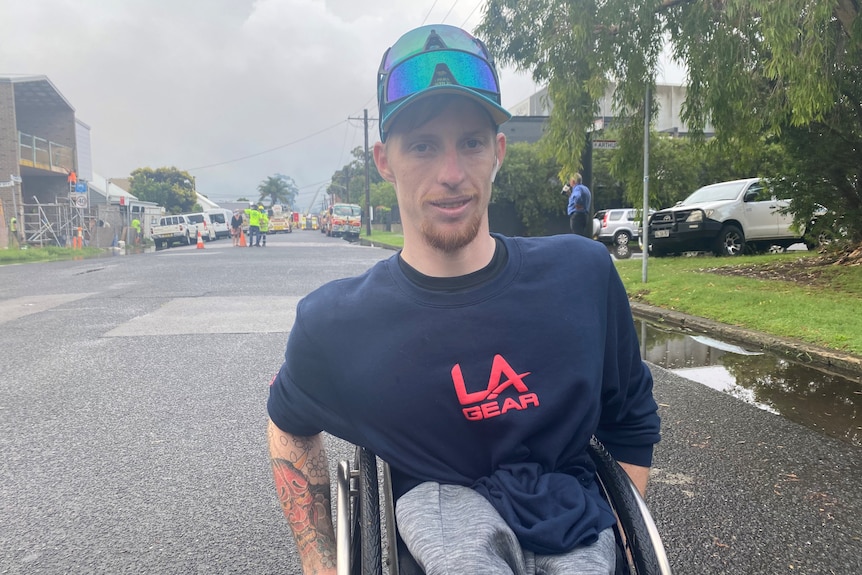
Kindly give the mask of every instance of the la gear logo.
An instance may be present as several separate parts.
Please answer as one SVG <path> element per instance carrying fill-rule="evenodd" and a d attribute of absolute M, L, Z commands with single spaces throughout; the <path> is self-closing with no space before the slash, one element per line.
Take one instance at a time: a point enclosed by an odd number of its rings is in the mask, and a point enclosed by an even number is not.
<path fill-rule="evenodd" d="M 466 419 L 473 421 L 485 420 L 502 415 L 512 410 L 522 411 L 530 407 L 539 407 L 539 401 L 536 394 L 530 392 L 523 379 L 532 372 L 518 374 L 502 356 L 498 354 L 494 358 L 490 376 L 486 389 L 468 393 L 460 365 L 456 364 L 452 369 L 451 373 L 458 400 L 463 407 L 462 412 Z M 501 393 L 511 387 L 517 396 L 510 395 L 501 400 L 497 400 Z"/>

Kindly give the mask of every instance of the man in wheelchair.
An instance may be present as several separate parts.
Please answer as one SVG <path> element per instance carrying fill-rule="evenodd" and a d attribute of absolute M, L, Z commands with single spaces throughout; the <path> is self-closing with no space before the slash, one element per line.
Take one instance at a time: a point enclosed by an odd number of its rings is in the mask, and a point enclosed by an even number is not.
<path fill-rule="evenodd" d="M 591 437 L 596 436 L 625 470 L 641 493 L 645 492 L 654 444 L 659 441 L 659 422 L 649 369 L 642 361 L 625 290 L 603 245 L 576 235 L 516 239 L 489 232 L 488 209 L 492 184 L 506 154 L 506 138 L 497 128 L 511 117 L 502 107 L 497 72 L 484 44 L 464 31 L 447 25 L 429 25 L 407 32 L 384 55 L 378 73 L 379 141 L 373 148 L 378 172 L 395 186 L 404 232 L 404 249 L 358 277 L 334 281 L 314 291 L 298 304 L 282 367 L 270 385 L 268 441 L 277 492 L 298 546 L 304 573 L 336 573 L 328 465 L 320 434 L 325 431 L 374 452 L 391 467 L 397 528 L 407 548 L 427 574 L 484 573 L 614 573 L 614 514 L 601 494 L 588 451 Z"/>

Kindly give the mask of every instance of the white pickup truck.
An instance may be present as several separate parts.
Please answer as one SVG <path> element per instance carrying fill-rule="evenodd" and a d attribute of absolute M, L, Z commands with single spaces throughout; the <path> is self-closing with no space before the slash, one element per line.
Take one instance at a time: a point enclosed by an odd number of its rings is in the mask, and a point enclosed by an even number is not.
<path fill-rule="evenodd" d="M 186 215 L 173 215 L 169 216 L 163 216 L 151 225 L 151 236 L 157 249 L 164 247 L 169 247 L 174 243 L 178 243 L 184 245 L 190 245 L 196 242 L 197 230 L 195 224 L 191 223 Z"/>
<path fill-rule="evenodd" d="M 783 210 L 789 206 L 789 200 L 776 199 L 758 177 L 714 184 L 700 188 L 675 206 L 653 213 L 649 219 L 648 238 L 650 253 L 657 256 L 694 251 L 711 251 L 720 256 L 739 256 L 748 249 L 752 251 L 765 251 L 774 246 L 785 248 L 803 241 L 803 233 L 792 226 L 793 216 Z"/>

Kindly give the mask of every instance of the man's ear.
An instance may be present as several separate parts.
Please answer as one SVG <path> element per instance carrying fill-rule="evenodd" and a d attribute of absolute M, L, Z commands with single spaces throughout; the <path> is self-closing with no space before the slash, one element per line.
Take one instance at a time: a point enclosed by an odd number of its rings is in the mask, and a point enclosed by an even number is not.
<path fill-rule="evenodd" d="M 373 157 L 379 173 L 385 180 L 391 183 L 395 183 L 394 175 L 389 164 L 386 147 L 384 143 L 380 142 L 375 142 L 373 149 Z"/>
<path fill-rule="evenodd" d="M 502 164 L 506 154 L 506 149 L 507 143 L 505 134 L 497 132 L 495 142 L 496 150 L 495 148 L 497 163 L 498 170 L 501 164 Z"/>
<path fill-rule="evenodd" d="M 491 183 L 495 182 L 496 176 L 500 167 L 500 162 L 499 158 L 495 158 L 495 165 L 492 171 L 490 179 Z"/>

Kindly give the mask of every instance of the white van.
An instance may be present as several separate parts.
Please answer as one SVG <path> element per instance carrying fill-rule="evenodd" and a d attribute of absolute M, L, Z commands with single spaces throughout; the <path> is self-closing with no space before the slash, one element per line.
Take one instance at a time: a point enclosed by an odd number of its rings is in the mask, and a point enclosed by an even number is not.
<path fill-rule="evenodd" d="M 215 231 L 215 235 L 216 239 L 230 237 L 230 223 L 233 214 L 230 210 L 224 209 L 214 209 L 205 211 L 209 216 Z"/>
<path fill-rule="evenodd" d="M 200 232 L 201 238 L 205 241 L 211 241 L 216 239 L 216 234 L 215 229 L 209 214 L 204 212 L 185 214 L 185 216 L 191 225 L 196 226 L 195 238 L 197 232 Z"/>

